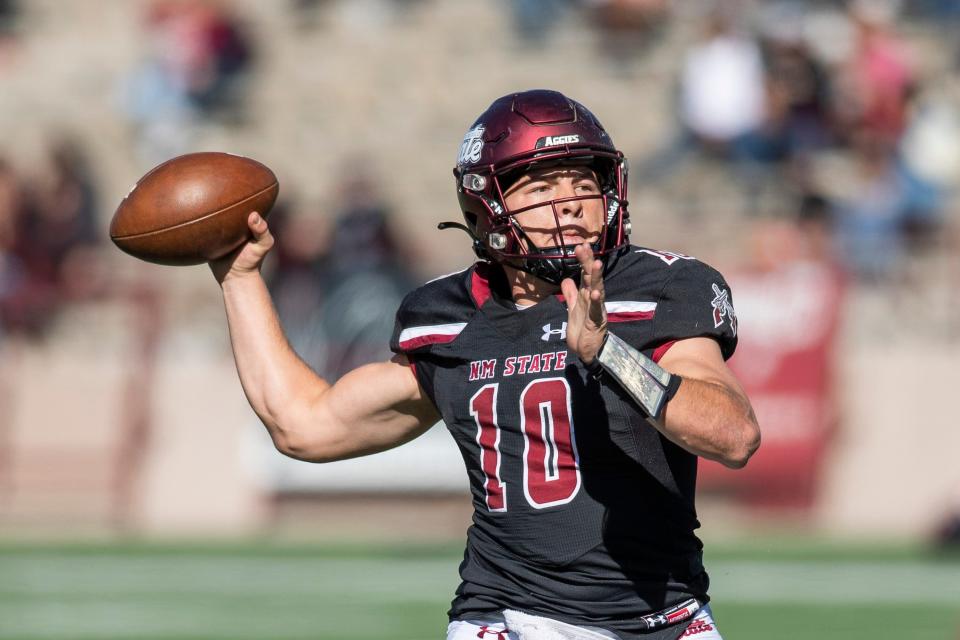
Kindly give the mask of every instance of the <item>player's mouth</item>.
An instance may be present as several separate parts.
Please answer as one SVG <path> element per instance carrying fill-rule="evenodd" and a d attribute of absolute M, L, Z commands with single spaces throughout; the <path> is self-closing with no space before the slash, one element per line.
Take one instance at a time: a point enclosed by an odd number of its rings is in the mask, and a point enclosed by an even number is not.
<path fill-rule="evenodd" d="M 561 244 L 567 247 L 574 247 L 587 241 L 589 237 L 596 234 L 590 234 L 582 227 L 571 226 L 561 228 L 561 233 L 560 238 Z"/>

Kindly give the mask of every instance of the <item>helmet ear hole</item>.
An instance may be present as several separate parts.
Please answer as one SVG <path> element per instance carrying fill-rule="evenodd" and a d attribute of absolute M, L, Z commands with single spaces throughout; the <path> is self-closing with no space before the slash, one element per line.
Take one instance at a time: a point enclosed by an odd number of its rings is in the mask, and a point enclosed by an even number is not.
<path fill-rule="evenodd" d="M 491 248 L 497 250 L 504 250 L 507 245 L 507 238 L 504 234 L 500 233 L 490 233 L 487 240 L 488 243 Z"/>

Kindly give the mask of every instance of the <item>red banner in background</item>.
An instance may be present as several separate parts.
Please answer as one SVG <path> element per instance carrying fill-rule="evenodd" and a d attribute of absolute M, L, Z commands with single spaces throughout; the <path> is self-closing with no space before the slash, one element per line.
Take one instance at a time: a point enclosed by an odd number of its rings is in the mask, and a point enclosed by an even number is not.
<path fill-rule="evenodd" d="M 805 508 L 813 504 L 822 461 L 837 420 L 834 392 L 835 368 L 834 355 L 844 291 L 842 278 L 833 268 L 823 263 L 794 262 L 782 264 L 772 271 L 732 273 L 730 279 L 740 330 L 738 350 L 729 363 L 748 393 L 759 421 L 762 433 L 762 446 L 744 469 L 733 471 L 713 462 L 701 460 L 698 485 L 707 491 L 718 490 L 735 495 L 750 505 Z"/>

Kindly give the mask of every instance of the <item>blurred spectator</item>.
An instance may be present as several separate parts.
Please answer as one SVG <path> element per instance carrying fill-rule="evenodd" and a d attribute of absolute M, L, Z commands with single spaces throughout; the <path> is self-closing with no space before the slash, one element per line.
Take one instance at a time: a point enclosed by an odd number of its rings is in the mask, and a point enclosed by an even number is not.
<path fill-rule="evenodd" d="M 36 272 L 43 272 L 51 277 L 55 276 L 55 266 L 62 263 L 65 256 L 73 247 L 83 244 L 93 244 L 99 239 L 96 227 L 97 195 L 86 156 L 77 141 L 67 138 L 60 138 L 49 147 L 41 173 L 31 186 L 33 215 L 25 218 L 22 238 L 24 245 L 23 253 Z"/>
<path fill-rule="evenodd" d="M 900 161 L 885 134 L 876 134 L 866 126 L 853 135 L 849 170 L 844 171 L 842 165 L 832 166 L 827 170 L 834 173 L 828 178 L 832 185 L 836 217 L 837 238 L 841 255 L 852 273 L 864 281 L 875 283 L 886 280 L 905 256 L 907 232 L 916 222 L 931 223 L 939 217 L 938 201 L 932 197 L 929 188 L 921 181 Z"/>
<path fill-rule="evenodd" d="M 247 77 L 253 57 L 252 45 L 238 20 L 222 5 L 212 0 L 156 0 L 149 6 L 145 21 L 147 57 L 130 76 L 123 98 L 125 111 L 137 128 L 150 162 L 182 152 L 189 136 L 189 125 L 214 118 L 233 120 L 243 118 Z"/>
<path fill-rule="evenodd" d="M 17 226 L 24 207 L 23 189 L 18 176 L 11 165 L 4 159 L 0 157 L 0 253 L 8 253 L 15 244 Z"/>
<path fill-rule="evenodd" d="M 842 267 L 834 249 L 833 239 L 835 230 L 833 214 L 829 201 L 819 193 L 807 192 L 801 195 L 795 221 L 798 232 L 798 260 L 828 266 L 837 279 L 842 279 Z"/>
<path fill-rule="evenodd" d="M 601 33 L 600 43 L 602 50 L 612 62 L 622 64 L 631 60 L 651 45 L 657 32 L 665 25 L 670 15 L 668 0 L 588 0 L 585 4 L 592 9 L 594 23 Z"/>
<path fill-rule="evenodd" d="M 341 187 L 341 206 L 329 230 L 325 230 L 319 218 L 295 214 L 285 209 L 271 217 L 271 224 L 278 239 L 274 262 L 268 274 L 268 283 L 284 327 L 294 348 L 308 364 L 325 377 L 333 379 L 362 364 L 389 357 L 388 342 L 392 331 L 396 309 L 413 283 L 403 249 L 392 228 L 390 208 L 381 197 L 375 180 L 361 168 L 355 168 Z"/>
<path fill-rule="evenodd" d="M 23 187 L 19 177 L 14 170 L 4 159 L 0 157 L 0 337 L 3 336 L 4 326 L 9 323 L 10 307 L 23 282 L 23 266 L 14 251 L 17 242 L 17 231 L 26 206 Z"/>
<path fill-rule="evenodd" d="M 857 0 L 850 5 L 850 15 L 856 29 L 852 54 L 841 66 L 837 80 L 838 92 L 835 107 L 842 131 L 863 130 L 872 135 L 884 138 L 891 143 L 898 140 L 904 129 L 906 121 L 907 104 L 914 85 L 914 79 L 906 47 L 894 31 L 895 20 L 899 10 L 899 3 L 894 0 Z"/>
<path fill-rule="evenodd" d="M 291 16 L 298 29 L 309 30 L 317 28 L 325 22 L 325 15 L 332 0 L 289 0 L 290 10 Z"/>
<path fill-rule="evenodd" d="M 335 220 L 330 248 L 329 267 L 335 274 L 360 270 L 405 270 L 407 263 L 402 245 L 392 229 L 392 210 L 383 197 L 376 177 L 362 165 L 362 160 L 351 164 L 349 174 L 342 182 L 340 188 L 341 206 Z"/>
<path fill-rule="evenodd" d="M 653 180 L 671 171 L 694 149 L 725 158 L 752 160 L 764 155 L 765 140 L 758 135 L 764 122 L 765 96 L 763 61 L 760 48 L 754 40 L 738 32 L 729 5 L 719 3 L 708 15 L 702 29 L 701 40 L 687 51 L 679 80 L 679 103 L 678 114 L 681 131 L 676 140 L 644 162 L 640 172 L 643 179 Z"/>
<path fill-rule="evenodd" d="M 697 147 L 724 158 L 749 165 L 780 162 L 826 147 L 831 142 L 830 83 L 827 71 L 807 45 L 805 38 L 806 6 L 793 2 L 778 2 L 765 6 L 758 21 L 760 32 L 758 38 L 739 31 L 733 4 L 719 2 L 705 20 L 703 40 L 688 51 L 680 79 L 681 119 L 686 135 L 679 148 Z"/>
<path fill-rule="evenodd" d="M 171 86 L 181 90 L 191 106 L 205 116 L 213 115 L 219 110 L 239 106 L 234 101 L 240 99 L 239 89 L 251 61 L 251 46 L 239 23 L 223 5 L 212 0 L 157 0 L 150 8 L 147 20 L 147 28 L 158 48 L 155 53 L 170 78 Z"/>
<path fill-rule="evenodd" d="M 99 237 L 96 226 L 97 196 L 85 156 L 75 142 L 63 138 L 50 147 L 42 174 L 20 196 L 7 173 L 7 214 L 0 214 L 13 241 L 7 243 L 8 265 L 2 311 L 8 328 L 34 335 L 40 334 L 48 327 L 62 304 L 93 295 L 103 280 L 94 249 Z"/>
<path fill-rule="evenodd" d="M 762 23 L 761 44 L 764 53 L 765 67 L 766 102 L 765 119 L 760 134 L 767 142 L 766 159 L 782 159 L 825 148 L 830 141 L 830 84 L 827 71 L 807 45 L 804 35 L 806 8 L 798 3 L 773 3 L 764 13 Z"/>
<path fill-rule="evenodd" d="M 948 509 L 945 515 L 938 524 L 934 533 L 933 542 L 936 549 L 943 551 L 960 551 L 960 494 L 954 500 L 954 504 L 949 505 Z"/>
<path fill-rule="evenodd" d="M 18 0 L 0 0 L 0 40 L 14 36 L 17 28 L 17 24 L 20 14 L 20 8 Z"/>
<path fill-rule="evenodd" d="M 387 345 L 393 330 L 395 312 L 405 295 L 413 286 L 412 263 L 393 227 L 393 217 L 391 209 L 382 196 L 376 180 L 368 171 L 361 168 L 352 172 L 342 187 L 342 204 L 333 226 L 327 257 L 326 300 L 323 311 L 323 321 L 329 345 L 327 372 L 337 377 L 364 363 L 390 357 Z"/>
<path fill-rule="evenodd" d="M 940 26 L 948 29 L 955 28 L 956 21 L 960 19 L 960 3 L 955 0 L 911 0 L 904 8 L 909 14 L 932 22 L 934 26 Z"/>
<path fill-rule="evenodd" d="M 326 345 L 321 330 L 319 312 L 322 307 L 324 291 L 324 258 L 329 238 L 324 219 L 319 216 L 293 210 L 289 201 L 279 200 L 269 216 L 270 227 L 276 239 L 276 244 L 264 269 L 264 274 L 278 313 L 292 347 L 312 368 L 320 370 L 326 356 Z"/>
<path fill-rule="evenodd" d="M 926 250 L 939 241 L 938 236 L 945 222 L 945 209 L 950 196 L 960 184 L 960 113 L 955 98 L 937 89 L 912 102 L 905 132 L 899 146 L 900 157 L 905 175 L 910 178 L 916 204 L 905 229 L 908 242 L 913 249 Z"/>
<path fill-rule="evenodd" d="M 569 8 L 570 0 L 510 0 L 510 7 L 516 32 L 521 44 L 533 47 L 542 47 L 550 32 L 563 17 L 565 10 Z"/>
<path fill-rule="evenodd" d="M 759 47 L 753 40 L 738 33 L 733 22 L 733 17 L 721 9 L 717 9 L 709 17 L 705 25 L 702 40 L 687 52 L 681 77 L 681 98 L 680 113 L 684 127 L 705 147 L 734 147 L 747 142 L 747 138 L 761 126 L 764 108 L 763 66 Z"/>
<path fill-rule="evenodd" d="M 18 0 L 0 0 L 0 66 L 2 66 L 14 44 L 17 35 L 18 23 L 20 16 L 20 8 Z"/>
<path fill-rule="evenodd" d="M 18 0 L 0 0 L 0 37 L 12 36 L 16 29 L 16 25 L 20 12 L 20 8 Z"/>

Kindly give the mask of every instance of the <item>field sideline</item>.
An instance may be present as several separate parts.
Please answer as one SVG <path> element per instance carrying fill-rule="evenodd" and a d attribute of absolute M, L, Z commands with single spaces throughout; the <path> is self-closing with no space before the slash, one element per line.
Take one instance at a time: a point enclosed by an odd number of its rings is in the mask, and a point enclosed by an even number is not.
<path fill-rule="evenodd" d="M 456 571 L 461 553 L 459 545 L 408 546 L 241 544 L 117 544 L 40 545 L 0 543 L 0 639 L 77 639 L 218 640 L 237 639 L 422 640 L 443 638 L 446 608 L 457 581 Z M 710 548 L 706 561 L 713 579 L 714 613 L 726 640 L 909 638 L 913 640 L 957 640 L 960 636 L 960 558 L 932 556 L 904 548 L 855 549 L 828 545 L 783 545 L 760 542 Z"/>

